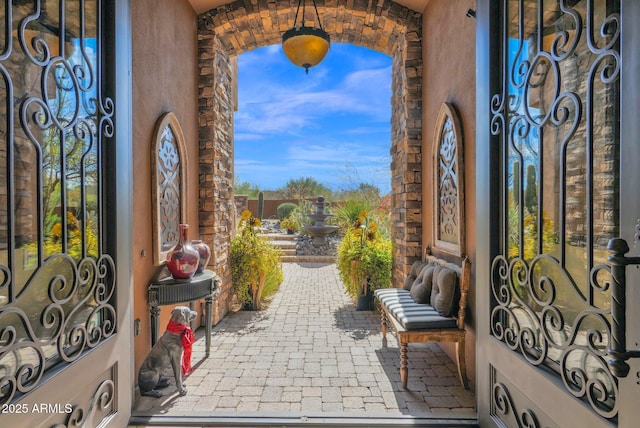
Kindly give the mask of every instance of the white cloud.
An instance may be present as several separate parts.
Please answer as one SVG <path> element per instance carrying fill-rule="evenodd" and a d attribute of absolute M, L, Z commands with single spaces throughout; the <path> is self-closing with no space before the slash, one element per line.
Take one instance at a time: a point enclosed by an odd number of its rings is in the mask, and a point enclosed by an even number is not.
<path fill-rule="evenodd" d="M 320 119 L 334 120 L 337 115 L 350 115 L 359 114 L 365 116 L 364 121 L 390 123 L 390 99 L 388 94 L 380 95 L 373 92 L 371 88 L 360 88 L 356 91 L 349 92 L 343 86 L 338 88 L 321 91 L 293 92 L 278 90 L 281 88 L 271 88 L 269 92 L 263 91 L 259 97 L 240 104 L 239 110 L 236 116 L 236 127 L 242 132 L 246 129 L 250 128 L 268 133 L 276 133 L 292 131 L 303 128 L 316 126 Z"/>

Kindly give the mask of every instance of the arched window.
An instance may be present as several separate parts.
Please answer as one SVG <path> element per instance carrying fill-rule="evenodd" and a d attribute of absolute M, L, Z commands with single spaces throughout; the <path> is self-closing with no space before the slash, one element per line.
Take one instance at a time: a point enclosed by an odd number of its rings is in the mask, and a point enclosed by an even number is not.
<path fill-rule="evenodd" d="M 168 251 L 178 243 L 179 237 L 179 226 L 186 218 L 186 202 L 187 184 L 186 180 L 187 160 L 186 146 L 181 128 L 175 115 L 170 112 L 161 116 L 154 131 L 152 154 L 152 187 L 154 216 L 153 229 L 154 264 L 159 265 L 165 261 Z"/>
<path fill-rule="evenodd" d="M 433 188 L 434 202 L 434 228 L 433 232 L 434 240 L 434 247 L 457 256 L 461 256 L 465 253 L 464 226 L 464 175 L 462 134 L 460 130 L 459 120 L 454 107 L 448 103 L 443 103 L 439 113 L 436 125 L 433 151 L 434 161 L 433 167 L 434 173 Z"/>

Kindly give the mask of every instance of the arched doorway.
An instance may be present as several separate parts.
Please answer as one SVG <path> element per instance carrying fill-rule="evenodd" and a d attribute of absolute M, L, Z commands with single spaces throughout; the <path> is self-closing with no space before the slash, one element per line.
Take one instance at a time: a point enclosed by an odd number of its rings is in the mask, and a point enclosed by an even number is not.
<path fill-rule="evenodd" d="M 239 0 L 201 14 L 198 21 L 199 69 L 199 83 L 200 207 L 200 236 L 215 245 L 217 256 L 212 262 L 215 269 L 222 277 L 221 293 L 214 317 L 224 316 L 231 288 L 227 254 L 234 223 L 233 182 L 233 113 L 236 103 L 235 61 L 240 53 L 260 47 L 280 43 L 282 33 L 293 25 L 297 2 L 292 0 L 283 8 L 282 3 L 262 2 L 257 5 Z M 392 57 L 392 113 L 391 122 L 392 230 L 394 245 L 394 281 L 400 281 L 414 260 L 420 258 L 422 249 L 421 191 L 421 140 L 422 18 L 421 14 L 388 0 L 376 4 L 360 2 L 349 7 L 322 0 L 316 0 L 324 28 L 335 42 L 349 43 L 379 51 Z"/>

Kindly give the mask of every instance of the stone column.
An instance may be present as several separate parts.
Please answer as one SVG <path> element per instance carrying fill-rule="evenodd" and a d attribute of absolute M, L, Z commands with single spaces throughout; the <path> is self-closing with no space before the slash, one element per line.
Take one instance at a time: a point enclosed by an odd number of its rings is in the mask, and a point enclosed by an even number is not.
<path fill-rule="evenodd" d="M 421 43 L 416 29 L 415 33 L 400 36 L 393 59 L 392 72 L 392 107 L 391 130 L 392 145 L 391 149 L 392 163 L 392 237 L 394 245 L 394 264 L 393 281 L 394 285 L 402 284 L 413 262 L 421 258 L 422 221 L 421 217 L 422 201 L 421 185 L 422 181 L 421 145 L 422 147 L 421 122 L 421 88 L 422 62 L 420 57 Z"/>
<path fill-rule="evenodd" d="M 208 28 L 205 20 L 200 20 L 199 25 L 199 163 L 199 230 L 203 240 L 211 245 L 212 255 L 210 266 L 221 278 L 218 298 L 214 301 L 213 322 L 217 323 L 228 311 L 233 293 L 231 281 L 230 258 L 230 242 L 235 223 L 235 210 L 233 192 L 233 165 L 234 135 L 233 113 L 235 109 L 236 62 L 231 60 L 212 30 Z"/>

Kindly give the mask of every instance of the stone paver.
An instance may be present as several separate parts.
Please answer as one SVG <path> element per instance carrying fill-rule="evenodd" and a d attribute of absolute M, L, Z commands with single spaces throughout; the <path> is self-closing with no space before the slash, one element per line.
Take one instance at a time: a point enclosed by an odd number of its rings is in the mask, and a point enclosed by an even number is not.
<path fill-rule="evenodd" d="M 458 385 L 455 363 L 435 344 L 415 344 L 410 346 L 408 390 L 403 390 L 400 383 L 398 344 L 392 333 L 388 334 L 387 347 L 383 346 L 378 311 L 357 311 L 347 295 L 334 264 L 308 263 L 284 263 L 284 282 L 265 310 L 230 313 L 213 328 L 211 356 L 205 359 L 203 329 L 198 329 L 192 362 L 196 371 L 185 380 L 188 396 L 180 397 L 173 386 L 166 389 L 167 396 L 160 399 L 138 398 L 134 410 L 169 415 L 190 412 L 237 412 L 245 414 L 253 412 L 324 414 L 347 414 L 357 417 L 399 415 L 421 417 L 433 412 L 475 413 L 475 396 Z"/>

